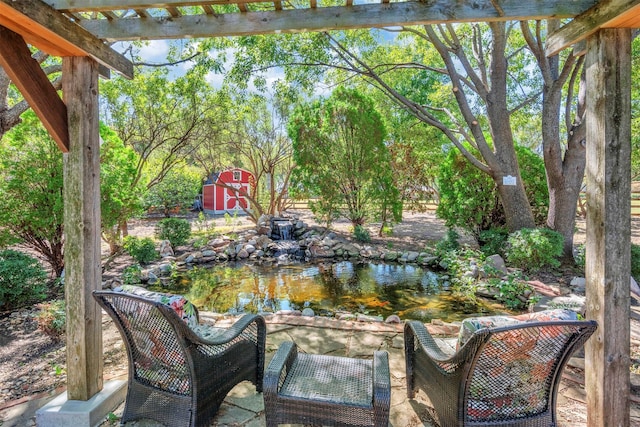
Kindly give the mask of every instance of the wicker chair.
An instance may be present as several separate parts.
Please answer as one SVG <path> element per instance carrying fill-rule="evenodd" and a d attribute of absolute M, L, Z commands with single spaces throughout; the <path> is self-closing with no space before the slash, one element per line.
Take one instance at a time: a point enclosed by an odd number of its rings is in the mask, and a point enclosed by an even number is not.
<path fill-rule="evenodd" d="M 405 324 L 405 350 L 408 398 L 414 398 L 416 389 L 421 389 L 427 394 L 435 412 L 435 418 L 443 427 L 456 426 L 478 426 L 543 427 L 556 426 L 556 395 L 563 368 L 573 352 L 580 348 L 596 328 L 596 321 L 561 321 L 531 322 L 501 327 L 480 329 L 473 333 L 467 342 L 452 355 L 443 352 L 422 323 L 410 321 Z"/>
<path fill-rule="evenodd" d="M 265 372 L 264 385 L 265 417 L 267 427 L 274 427 L 283 423 L 341 426 L 364 426 L 387 427 L 389 419 L 391 386 L 387 351 L 375 351 L 372 360 L 323 355 L 317 355 L 298 353 L 295 343 L 287 341 L 281 344 Z"/>
<path fill-rule="evenodd" d="M 263 317 L 252 315 L 245 315 L 229 328 L 197 327 L 200 336 L 168 304 L 138 295 L 111 291 L 94 291 L 93 296 L 112 318 L 120 331 L 127 348 L 129 367 L 128 389 L 122 423 L 143 418 L 153 419 L 167 426 L 201 426 L 209 424 L 228 392 L 238 383 L 247 380 L 254 383 L 257 391 L 261 393 L 265 354 L 266 327 Z M 191 312 L 198 322 L 198 314 L 194 307 Z M 206 330 L 206 338 L 202 338 L 203 330 Z"/>

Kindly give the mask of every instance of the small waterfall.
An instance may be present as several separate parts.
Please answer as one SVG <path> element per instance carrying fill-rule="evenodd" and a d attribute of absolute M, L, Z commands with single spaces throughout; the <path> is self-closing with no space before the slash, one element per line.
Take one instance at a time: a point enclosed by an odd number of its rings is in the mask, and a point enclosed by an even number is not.
<path fill-rule="evenodd" d="M 271 220 L 271 237 L 274 241 L 271 245 L 271 250 L 273 251 L 273 255 L 278 261 L 278 263 L 285 263 L 293 259 L 298 259 L 304 257 L 304 251 L 300 246 L 294 235 L 295 225 L 290 219 L 282 218 L 275 218 Z"/>
<path fill-rule="evenodd" d="M 280 238 L 282 240 L 292 240 L 293 229 L 293 225 L 289 222 L 285 222 L 280 222 L 276 223 L 278 227 Z"/>

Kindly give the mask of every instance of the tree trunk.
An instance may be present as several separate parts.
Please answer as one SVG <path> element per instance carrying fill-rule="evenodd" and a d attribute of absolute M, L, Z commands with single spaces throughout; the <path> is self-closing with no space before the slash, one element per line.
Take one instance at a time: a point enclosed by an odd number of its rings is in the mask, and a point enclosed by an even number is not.
<path fill-rule="evenodd" d="M 577 117 L 573 122 L 572 128 L 568 130 L 567 147 L 564 151 L 560 142 L 560 131 L 559 122 L 562 91 L 556 87 L 556 82 L 546 82 L 543 93 L 542 129 L 544 161 L 547 175 L 547 184 L 549 192 L 549 208 L 546 222 L 547 226 L 563 235 L 563 259 L 565 263 L 573 263 L 573 242 L 577 204 L 581 189 L 584 176 L 586 160 L 585 136 L 586 128 L 580 116 L 584 106 L 584 77 L 580 83 L 581 88 L 578 102 Z"/>
<path fill-rule="evenodd" d="M 528 199 L 526 195 L 522 181 L 517 174 L 512 177 L 518 176 L 516 185 L 504 185 L 503 176 L 496 178 L 494 177 L 505 213 L 508 230 L 512 232 L 525 228 L 535 228 L 535 223 Z"/>

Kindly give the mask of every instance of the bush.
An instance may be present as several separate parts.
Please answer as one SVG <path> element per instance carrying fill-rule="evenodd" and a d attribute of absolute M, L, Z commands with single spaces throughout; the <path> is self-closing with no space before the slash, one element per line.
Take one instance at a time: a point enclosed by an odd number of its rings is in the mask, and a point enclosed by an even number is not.
<path fill-rule="evenodd" d="M 635 244 L 631 244 L 631 251 L 630 255 L 631 259 L 631 276 L 638 282 L 640 282 L 640 267 L 640 245 Z"/>
<path fill-rule="evenodd" d="M 39 304 L 39 308 L 40 310 L 36 317 L 37 319 L 39 329 L 49 336 L 55 339 L 59 339 L 66 330 L 66 315 L 65 300 L 55 300 L 50 302 Z"/>
<path fill-rule="evenodd" d="M 534 229 L 522 229 L 509 235 L 507 242 L 507 260 L 510 265 L 530 271 L 537 271 L 546 267 L 557 267 L 561 265 L 559 260 L 563 253 L 563 246 L 564 240 L 562 235 L 555 231 L 545 228 L 538 228 Z"/>
<path fill-rule="evenodd" d="M 521 310 L 526 308 L 531 304 L 535 304 L 540 298 L 534 295 L 533 290 L 531 286 L 523 280 L 519 273 L 513 273 L 501 278 L 491 278 L 487 281 L 489 286 L 497 292 L 496 299 L 502 303 L 506 308 L 514 310 Z"/>
<path fill-rule="evenodd" d="M 460 227 L 468 231 L 477 238 L 482 231 L 504 226 L 506 222 L 504 211 L 494 181 L 486 174 L 474 166 L 457 150 L 451 150 L 439 169 L 437 181 L 440 198 L 436 212 L 437 216 L 445 221 L 447 227 Z M 546 220 L 548 197 L 543 159 L 525 147 L 516 147 L 516 152 L 525 189 L 536 223 L 541 225 Z"/>
<path fill-rule="evenodd" d="M 124 285 L 137 285 L 141 283 L 142 279 L 142 270 L 139 264 L 136 264 L 125 267 L 122 273 L 121 280 Z"/>
<path fill-rule="evenodd" d="M 371 241 L 371 237 L 369 232 L 366 228 L 361 225 L 356 225 L 354 229 L 354 236 L 359 242 L 368 243 Z"/>
<path fill-rule="evenodd" d="M 133 236 L 126 236 L 123 243 L 124 250 L 138 262 L 142 264 L 146 264 L 158 258 L 158 254 L 156 250 L 154 241 L 150 238 L 140 238 Z"/>
<path fill-rule="evenodd" d="M 23 253 L 12 250 L 5 250 L 0 253 L 0 310 L 11 310 L 25 306 L 30 303 L 42 301 L 46 297 L 47 282 L 46 284 L 47 274 L 37 259 Z"/>
<path fill-rule="evenodd" d="M 455 230 L 450 228 L 445 235 L 436 245 L 436 251 L 441 254 L 454 251 L 459 249 L 460 245 L 458 240 L 460 236 Z"/>
<path fill-rule="evenodd" d="M 640 245 L 635 244 L 631 244 L 630 263 L 631 261 L 631 276 L 638 282 L 640 282 Z M 576 263 L 579 267 L 585 268 L 585 244 L 580 244 L 575 248 L 574 253 L 574 259 Z"/>
<path fill-rule="evenodd" d="M 158 222 L 156 233 L 157 237 L 162 240 L 168 240 L 174 249 L 178 246 L 185 244 L 191 235 L 191 228 L 190 224 L 186 219 L 178 218 L 166 218 Z"/>
<path fill-rule="evenodd" d="M 495 254 L 504 255 L 506 242 L 509 234 L 507 229 L 502 227 L 497 228 L 492 228 L 488 230 L 481 231 L 478 236 L 478 242 L 480 246 L 480 249 L 485 255 L 490 256 Z"/>

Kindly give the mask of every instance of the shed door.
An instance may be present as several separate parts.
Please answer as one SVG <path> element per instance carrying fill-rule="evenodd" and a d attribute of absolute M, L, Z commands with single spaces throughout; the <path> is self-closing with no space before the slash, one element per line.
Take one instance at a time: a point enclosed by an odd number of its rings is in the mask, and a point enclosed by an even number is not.
<path fill-rule="evenodd" d="M 243 208 L 247 208 L 248 203 L 245 197 L 239 194 L 237 190 L 226 189 L 225 194 L 225 210 L 230 211 L 237 209 L 240 210 Z M 242 189 L 242 194 L 248 193 L 248 184 L 233 183 L 232 186 L 237 189 Z"/>

